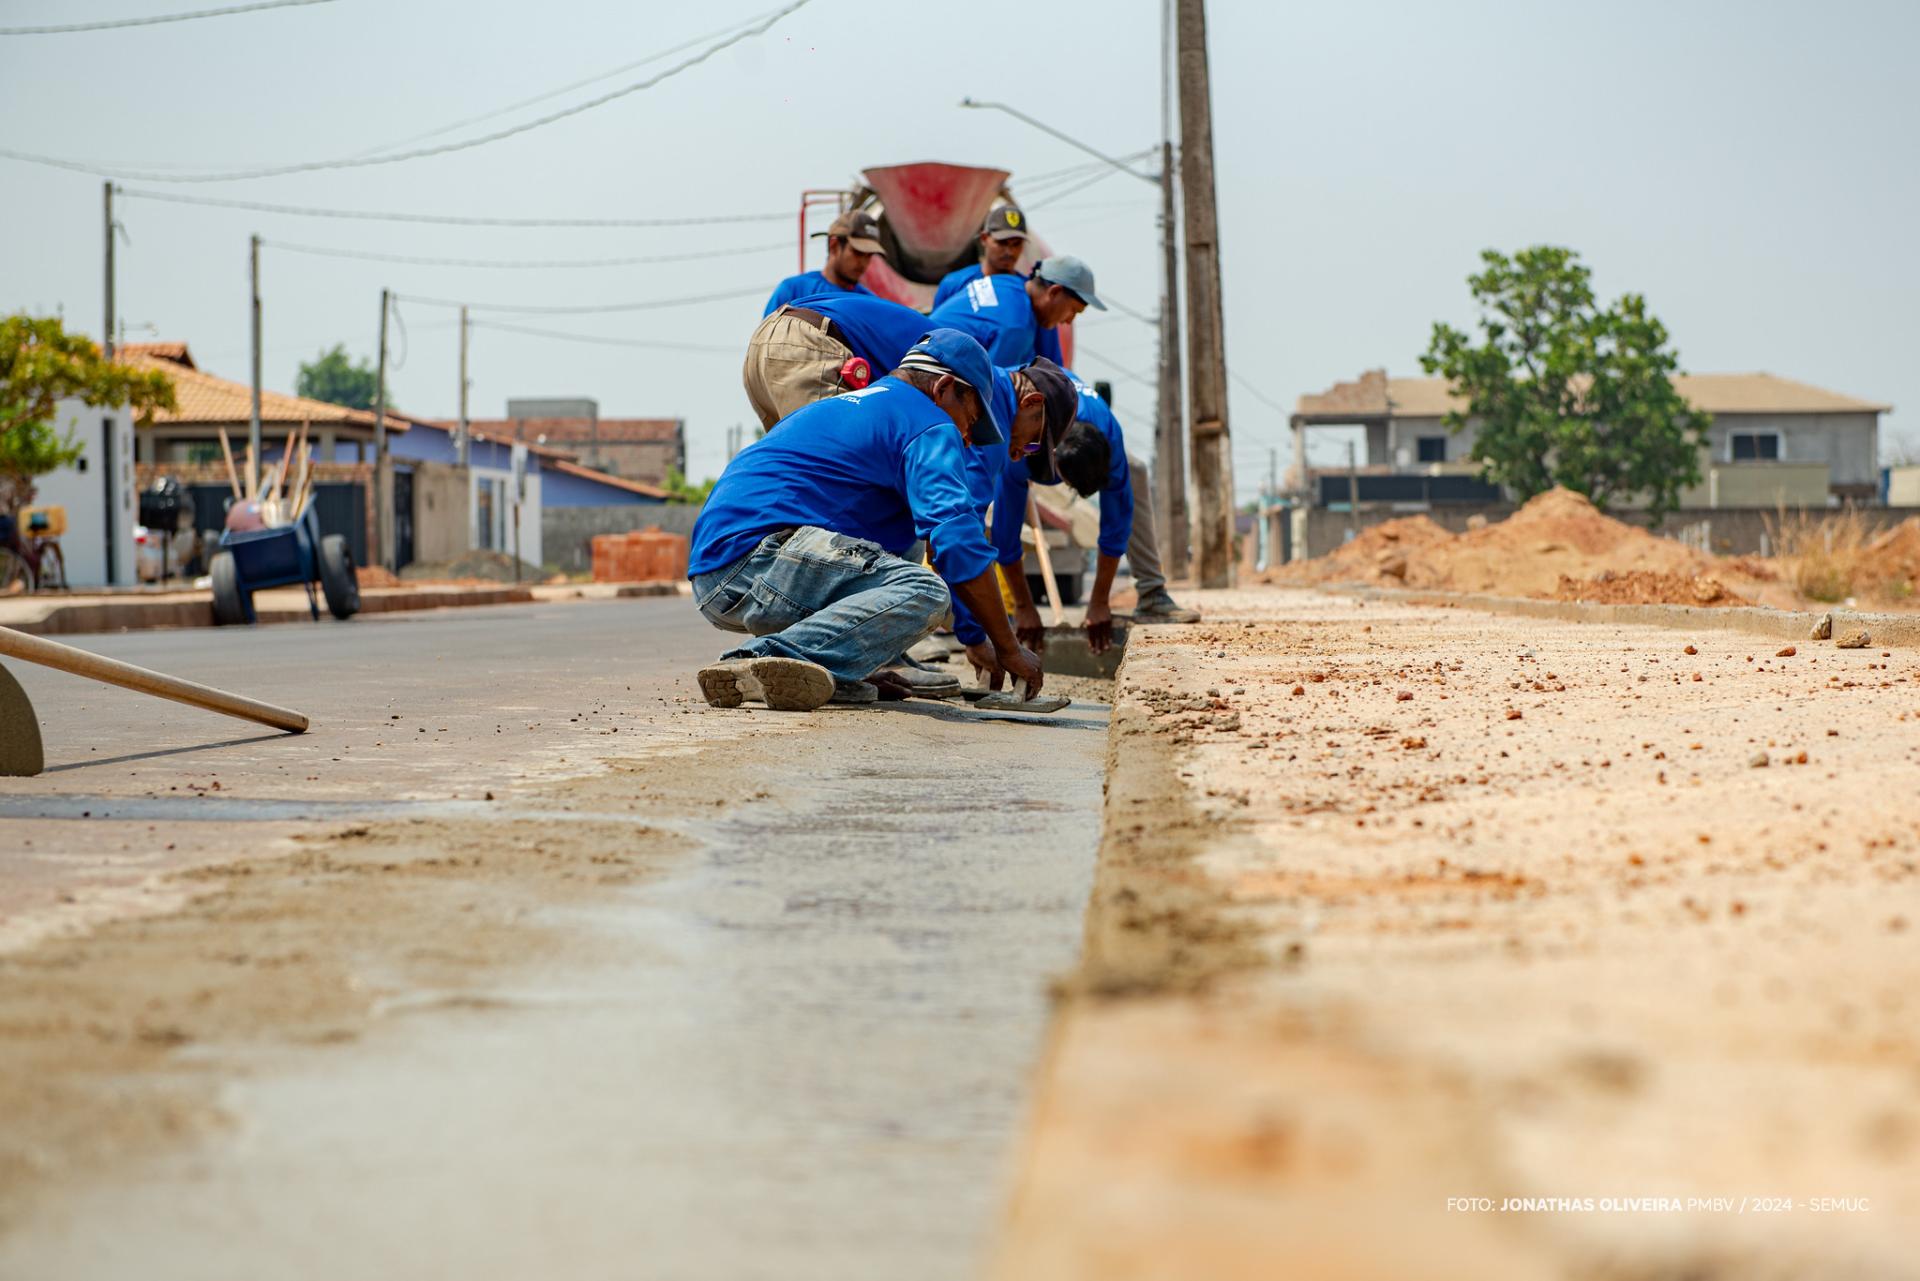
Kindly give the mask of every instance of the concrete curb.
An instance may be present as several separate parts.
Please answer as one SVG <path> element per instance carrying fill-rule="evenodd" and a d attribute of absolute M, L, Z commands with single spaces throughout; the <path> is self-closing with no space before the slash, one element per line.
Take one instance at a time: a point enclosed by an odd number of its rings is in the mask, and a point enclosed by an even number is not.
<path fill-rule="evenodd" d="M 139 630 L 214 627 L 210 595 L 160 600 L 123 599 L 55 604 L 37 619 L 24 619 L 6 624 L 15 630 L 34 635 L 64 635 Z M 362 591 L 361 614 L 372 614 L 473 606 L 534 602 L 532 588 L 507 586 L 496 588 L 441 587 L 366 589 Z M 256 614 L 260 624 L 307 622 L 311 618 L 302 593 L 260 593 L 256 600 Z M 332 621 L 322 603 L 321 621 Z"/>
<path fill-rule="evenodd" d="M 1601 604 L 1408 589 L 1393 589 L 1360 584 L 1328 584 L 1320 587 L 1321 592 L 1404 604 L 1468 608 L 1496 613 L 1553 620 L 1616 625 L 1647 625 L 1686 630 L 1733 632 L 1805 644 L 1820 613 L 1832 613 L 1835 639 L 1858 627 L 1867 630 L 1872 645 L 1884 648 L 1920 646 L 1920 615 L 1876 613 L 1837 609 L 1809 612 L 1785 611 L 1753 607 L 1709 607 L 1651 604 Z"/>

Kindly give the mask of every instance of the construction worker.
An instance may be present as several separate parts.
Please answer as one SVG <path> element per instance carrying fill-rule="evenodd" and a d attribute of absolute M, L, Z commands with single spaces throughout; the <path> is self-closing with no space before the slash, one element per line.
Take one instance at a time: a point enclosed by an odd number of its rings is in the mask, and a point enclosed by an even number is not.
<path fill-rule="evenodd" d="M 1030 229 L 1022 211 L 1012 204 L 1000 204 L 990 211 L 978 236 L 979 254 L 977 263 L 949 272 L 937 286 L 932 306 L 936 310 L 950 298 L 975 280 L 987 276 L 1016 273 L 1027 246 Z M 1039 331 L 1035 353 L 1064 366 L 1059 333 L 1055 327 Z"/>
<path fill-rule="evenodd" d="M 960 329 L 981 341 L 997 366 L 1024 366 L 1038 354 L 1039 334 L 1071 321 L 1089 306 L 1106 310 L 1095 291 L 1093 272 L 1080 258 L 1059 254 L 1037 264 L 1030 276 L 1002 273 L 980 276 L 933 310 L 930 321 Z"/>
<path fill-rule="evenodd" d="M 805 405 L 822 398 L 863 387 L 874 377 L 898 366 L 905 352 L 932 328 L 928 317 L 913 309 L 863 292 L 835 290 L 801 297 L 778 307 L 760 322 L 748 344 L 742 378 L 750 402 L 764 429 L 769 428 Z"/>
<path fill-rule="evenodd" d="M 1199 613 L 1179 607 L 1168 592 L 1160 566 L 1145 464 L 1127 454 L 1123 429 L 1106 401 L 1077 376 L 1071 374 L 1077 391 L 1075 420 L 1048 458 L 1034 457 L 1028 466 L 1006 470 L 994 510 L 993 537 L 1015 603 L 1015 626 L 1022 643 L 1043 651 L 1045 630 L 1021 565 L 1025 554 L 1018 540 L 1026 512 L 1029 485 L 1067 483 L 1084 498 L 1099 493 L 1100 521 L 1095 575 L 1083 621 L 1091 651 L 1100 654 L 1112 646 L 1111 588 L 1121 554 L 1129 556 L 1139 600 L 1131 618 L 1140 623 L 1198 622 Z"/>
<path fill-rule="evenodd" d="M 874 255 L 885 256 L 885 249 L 880 240 L 877 220 L 865 210 L 850 210 L 838 216 L 825 232 L 813 232 L 813 238 L 826 237 L 827 259 L 823 269 L 787 277 L 773 290 L 762 314 L 769 315 L 782 305 L 801 297 L 836 291 L 872 294 L 860 283 Z"/>
<path fill-rule="evenodd" d="M 876 670 L 930 632 L 947 609 L 950 588 L 982 622 L 988 639 L 978 652 L 994 673 L 1016 677 L 1037 694 L 1044 678 L 1038 658 L 1019 643 L 1003 611 L 991 548 L 966 479 L 969 448 L 1005 447 L 1011 423 L 1001 421 L 991 365 L 979 344 L 957 330 L 935 329 L 906 353 L 899 367 L 866 388 L 823 399 L 801 409 L 733 458 L 715 486 L 693 531 L 689 573 L 697 606 L 716 627 L 752 636 L 697 673 L 708 704 L 728 708 L 754 698 L 775 709 L 812 710 L 831 701 L 866 703 L 907 691 Z M 932 570 L 901 557 L 918 536 L 929 544 Z"/>

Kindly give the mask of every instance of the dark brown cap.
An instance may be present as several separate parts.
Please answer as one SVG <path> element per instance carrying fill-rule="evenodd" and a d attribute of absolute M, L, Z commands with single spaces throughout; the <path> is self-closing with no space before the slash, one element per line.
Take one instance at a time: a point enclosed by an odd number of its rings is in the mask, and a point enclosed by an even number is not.
<path fill-rule="evenodd" d="M 840 214 L 825 231 L 813 233 L 813 237 L 844 237 L 853 248 L 866 253 L 884 255 L 886 251 L 879 238 L 879 226 L 873 215 L 864 210 L 856 209 Z"/>
<path fill-rule="evenodd" d="M 981 232 L 997 241 L 1017 238 L 1026 239 L 1030 233 L 1024 214 L 1017 207 L 1010 205 L 999 205 L 988 214 Z"/>

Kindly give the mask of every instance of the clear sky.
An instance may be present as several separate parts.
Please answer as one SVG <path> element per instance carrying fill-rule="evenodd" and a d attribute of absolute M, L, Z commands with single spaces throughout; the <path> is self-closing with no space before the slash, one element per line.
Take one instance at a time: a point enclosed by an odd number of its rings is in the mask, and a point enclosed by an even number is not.
<path fill-rule="evenodd" d="M 1215 0 L 1210 15 L 1228 364 L 1268 401 L 1236 382 L 1230 412 L 1240 492 L 1251 493 L 1275 448 L 1287 465 L 1286 413 L 1297 396 L 1377 366 L 1412 375 L 1433 321 L 1472 319 L 1464 282 L 1482 248 L 1555 241 L 1583 253 L 1603 294 L 1643 291 L 1693 372 L 1766 370 L 1900 407 L 1883 425 L 1883 449 L 1920 446 L 1920 91 L 1912 72 L 1920 3 L 1846 0 L 1824 5 L 1719 0 L 1347 0 L 1337 5 Z M 205 369 L 247 378 L 247 238 L 400 255 L 524 260 L 622 258 L 734 249 L 753 252 L 689 261 L 584 269 L 510 270 L 389 264 L 264 251 L 266 385 L 291 391 L 298 362 L 339 340 L 363 357 L 375 350 L 379 290 L 480 303 L 596 305 L 768 288 L 796 268 L 792 214 L 802 188 L 844 185 L 866 166 L 935 158 L 1035 175 L 1082 163 L 1084 155 L 1006 115 L 958 108 L 961 96 L 1002 100 L 1114 154 L 1151 147 L 1159 134 L 1159 0 L 1045 0 L 1009 11 L 939 6 L 815 0 L 768 31 L 648 90 L 518 137 L 450 155 L 361 168 L 200 185 L 128 180 L 127 188 L 313 206 L 538 217 L 787 216 L 673 229 L 494 229 L 340 221 L 124 200 L 118 305 L 130 339 L 186 339 Z M 478 0 L 337 0 L 232 17 L 87 34 L 0 37 L 0 146 L 137 169 L 236 168 L 358 155 L 640 59 L 773 9 L 775 0 L 669 5 L 652 0 L 562 0 L 538 6 Z M 659 310 L 495 319 L 584 334 L 718 348 L 688 351 L 587 345 L 483 329 L 474 334 L 472 413 L 499 417 L 509 396 L 593 396 L 606 416 L 685 416 L 694 475 L 718 471 L 729 425 L 753 421 L 739 384 L 739 354 L 760 313 L 758 296 Z M 0 159 L 0 308 L 54 312 L 97 336 L 102 313 L 100 178 Z M 1028 205 L 1037 231 L 1094 265 L 1102 290 L 1147 313 L 1159 296 L 1155 188 L 1120 175 Z M 393 403 L 413 413 L 451 416 L 458 392 L 452 311 L 405 301 L 394 337 Z M 1152 327 L 1110 312 L 1083 325 L 1084 374 L 1115 378 L 1117 407 L 1140 451 L 1150 446 L 1156 340 Z M 177 12 L 212 0 L 0 0 L 0 27 Z M 483 132 L 648 76 L 684 53 L 436 141 Z"/>

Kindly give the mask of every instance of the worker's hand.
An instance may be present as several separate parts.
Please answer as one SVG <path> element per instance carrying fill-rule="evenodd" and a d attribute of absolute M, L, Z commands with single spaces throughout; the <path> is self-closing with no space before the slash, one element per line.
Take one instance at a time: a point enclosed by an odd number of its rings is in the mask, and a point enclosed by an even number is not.
<path fill-rule="evenodd" d="M 982 641 L 965 647 L 965 653 L 977 679 L 997 691 L 1003 687 L 1005 676 L 998 657 L 990 642 Z"/>
<path fill-rule="evenodd" d="M 1001 667 L 1010 676 L 1029 683 L 1029 697 L 1040 693 L 1044 677 L 1039 657 L 1024 646 L 1016 644 L 1012 651 L 999 651 L 997 656 Z"/>
<path fill-rule="evenodd" d="M 1037 654 L 1043 654 L 1045 649 L 1045 632 L 1039 611 L 1033 604 L 1018 606 L 1013 616 L 1016 636 L 1020 644 Z"/>
<path fill-rule="evenodd" d="M 1102 654 L 1111 648 L 1113 643 L 1113 627 L 1110 606 L 1106 599 L 1091 600 L 1086 608 L 1084 624 L 1089 648 L 1094 655 Z"/>

